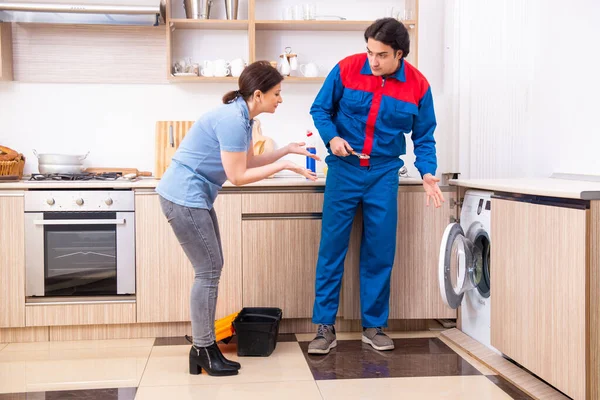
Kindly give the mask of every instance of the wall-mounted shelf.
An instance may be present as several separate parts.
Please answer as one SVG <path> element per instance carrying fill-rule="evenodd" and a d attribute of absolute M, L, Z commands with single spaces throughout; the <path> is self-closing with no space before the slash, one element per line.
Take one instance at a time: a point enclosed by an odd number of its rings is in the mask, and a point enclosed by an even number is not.
<path fill-rule="evenodd" d="M 237 83 L 238 79 L 239 78 L 230 76 L 226 77 L 220 77 L 186 76 L 174 76 L 172 75 L 168 78 L 169 82 L 176 83 Z M 325 81 L 325 77 L 308 77 L 286 76 L 283 82 L 286 83 L 321 83 Z"/>
<path fill-rule="evenodd" d="M 177 29 L 191 29 L 214 30 L 248 30 L 249 24 L 249 20 L 204 20 L 182 19 L 172 19 L 169 21 L 171 27 Z"/>
<path fill-rule="evenodd" d="M 363 31 L 374 22 L 370 20 L 368 21 L 332 20 L 306 20 L 278 21 L 273 20 L 269 21 L 255 21 L 256 30 L 270 30 L 293 31 Z M 407 26 L 416 24 L 416 21 L 401 21 Z"/>
<path fill-rule="evenodd" d="M 291 76 L 288 76 L 284 77 L 284 83 L 321 83 L 325 81 L 325 77 L 301 77 Z"/>
<path fill-rule="evenodd" d="M 215 77 L 193 76 L 174 76 L 172 75 L 168 77 L 169 82 L 176 83 L 228 83 L 226 82 L 233 83 L 237 83 L 238 79 L 237 77 L 230 77 L 232 76 L 224 77 Z"/>

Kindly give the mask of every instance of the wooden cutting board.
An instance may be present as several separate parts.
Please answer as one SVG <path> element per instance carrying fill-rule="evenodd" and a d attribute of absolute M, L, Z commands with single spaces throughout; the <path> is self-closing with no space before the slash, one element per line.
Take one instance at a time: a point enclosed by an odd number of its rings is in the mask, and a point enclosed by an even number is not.
<path fill-rule="evenodd" d="M 155 151 L 155 174 L 157 178 L 161 178 L 171 161 L 171 159 L 179 145 L 194 122 L 195 121 L 157 121 L 156 126 Z M 171 131 L 173 135 L 169 135 Z"/>
<path fill-rule="evenodd" d="M 275 150 L 275 146 L 274 141 L 270 138 L 262 135 L 262 131 L 261 124 L 260 120 L 254 119 L 253 129 L 252 133 L 253 145 L 253 151 L 254 155 L 260 155 L 264 153 L 269 153 Z"/>
<path fill-rule="evenodd" d="M 152 176 L 152 173 L 147 171 L 140 171 L 134 168 L 101 168 L 91 167 L 85 169 L 85 172 L 96 173 L 100 174 L 105 173 L 119 172 L 124 175 L 129 174 L 136 174 L 136 176 L 148 176 L 148 177 Z"/>

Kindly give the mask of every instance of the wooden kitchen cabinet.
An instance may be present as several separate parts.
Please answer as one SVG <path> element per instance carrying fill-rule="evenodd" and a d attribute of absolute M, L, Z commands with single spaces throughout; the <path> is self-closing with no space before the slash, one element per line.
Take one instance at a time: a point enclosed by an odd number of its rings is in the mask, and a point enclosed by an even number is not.
<path fill-rule="evenodd" d="M 315 276 L 321 229 L 321 215 L 323 200 L 323 192 L 284 192 L 280 193 L 251 193 L 242 195 L 243 278 L 243 303 L 245 307 L 278 307 L 282 309 L 284 318 L 311 318 L 314 296 Z"/>
<path fill-rule="evenodd" d="M 594 200 L 589 209 L 528 203 L 506 199 L 492 199 L 492 250 L 491 255 L 491 279 L 493 291 L 491 307 L 491 342 L 494 347 L 558 389 L 574 399 L 597 399 L 599 395 L 599 315 L 600 207 Z"/>
<path fill-rule="evenodd" d="M 173 322 L 190 320 L 190 293 L 194 277 L 194 271 L 160 208 L 158 195 L 153 192 L 137 192 L 135 197 L 136 217 L 136 261 L 137 285 L 136 289 L 137 309 L 137 322 Z M 214 205 L 218 217 L 224 255 L 224 266 L 219 286 L 219 295 L 217 304 L 216 319 L 238 311 L 242 308 L 242 299 L 241 288 L 242 284 L 241 247 L 241 194 L 221 194 Z"/>
<path fill-rule="evenodd" d="M 432 206 L 426 208 L 424 190 L 419 186 L 401 186 L 398 195 L 398 217 L 396 254 L 391 278 L 390 319 L 423 319 L 456 318 L 456 312 L 443 303 L 439 289 L 438 266 L 440 242 L 445 228 L 456 215 L 451 200 L 455 198 L 455 192 L 443 188 L 446 201 L 440 209 L 436 209 Z M 360 243 L 362 227 L 362 216 L 358 214 L 353 226 L 349 251 L 346 259 L 341 308 L 344 318 L 353 319 L 360 319 L 359 272 Z"/>
<path fill-rule="evenodd" d="M 315 275 L 321 228 L 321 220 L 317 219 L 280 217 L 272 219 L 244 220 L 242 224 L 243 230 L 243 303 L 245 307 L 280 307 L 285 318 L 311 318 L 315 291 Z"/>
<path fill-rule="evenodd" d="M 12 34 L 12 28 L 10 23 L 0 23 L 0 81 L 8 81 L 13 80 Z"/>
<path fill-rule="evenodd" d="M 0 328 L 25 327 L 25 255 L 24 216 L 24 197 L 22 192 L 10 192 L 0 193 L 0 303 L 2 307 L 0 314 Z"/>
<path fill-rule="evenodd" d="M 285 318 L 312 318 L 317 255 L 319 248 L 321 221 L 316 211 L 322 210 L 323 193 L 277 193 L 276 197 L 272 194 L 243 194 L 242 208 L 246 215 L 242 223 L 243 235 L 244 306 L 275 306 L 283 308 Z M 455 210 L 450 204 L 455 192 L 448 190 L 445 194 L 447 200 L 442 209 L 426 208 L 424 192 L 420 186 L 400 186 L 398 204 L 399 208 L 396 258 L 392 276 L 390 306 L 390 319 L 415 319 L 456 318 L 456 312 L 443 304 L 439 291 L 438 278 L 438 262 L 440 241 L 445 228 L 455 215 Z M 354 223 L 346 259 L 338 316 L 347 319 L 360 319 L 359 262 L 362 225 L 362 214 L 359 209 Z M 266 213 L 268 209 L 274 212 L 267 217 Z"/>

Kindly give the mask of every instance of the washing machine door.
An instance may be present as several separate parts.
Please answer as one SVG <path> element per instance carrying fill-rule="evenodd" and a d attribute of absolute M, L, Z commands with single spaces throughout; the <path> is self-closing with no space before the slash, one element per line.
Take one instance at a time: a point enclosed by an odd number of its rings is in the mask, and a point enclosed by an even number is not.
<path fill-rule="evenodd" d="M 483 258 L 481 248 L 475 245 L 473 241 L 466 235 L 459 223 L 453 223 L 448 225 L 444 233 L 440 247 L 439 264 L 439 279 L 440 291 L 443 301 L 450 307 L 454 309 L 459 307 L 463 299 L 465 293 L 476 288 L 481 280 L 481 274 L 477 269 L 478 262 Z"/>
<path fill-rule="evenodd" d="M 490 238 L 488 233 L 480 222 L 475 222 L 470 226 L 466 235 L 467 239 L 474 245 L 475 250 L 473 254 L 474 256 L 472 268 L 473 268 L 473 278 L 472 280 L 476 286 L 477 291 L 480 296 L 485 299 L 490 297 L 490 290 L 491 286 L 490 281 L 490 259 L 491 249 Z"/>

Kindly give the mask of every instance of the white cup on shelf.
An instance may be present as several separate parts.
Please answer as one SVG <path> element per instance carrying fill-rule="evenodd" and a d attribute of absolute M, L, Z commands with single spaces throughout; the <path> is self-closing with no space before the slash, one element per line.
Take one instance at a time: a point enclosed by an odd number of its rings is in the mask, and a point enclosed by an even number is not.
<path fill-rule="evenodd" d="M 244 67 L 247 65 L 243 58 L 237 58 L 233 60 L 229 63 L 230 68 L 231 67 Z"/>
<path fill-rule="evenodd" d="M 216 67 L 215 70 L 214 76 L 217 77 L 224 77 L 229 76 L 230 72 L 231 72 L 229 67 Z"/>
<path fill-rule="evenodd" d="M 213 60 L 214 68 L 214 75 L 217 77 L 224 77 L 229 75 L 230 73 L 229 63 L 226 60 L 222 59 L 218 59 L 214 61 Z"/>
<path fill-rule="evenodd" d="M 231 61 L 230 64 L 231 75 L 235 77 L 239 77 L 246 66 L 246 62 L 241 58 L 238 58 Z"/>
<path fill-rule="evenodd" d="M 201 71 L 201 75 L 205 77 L 213 77 L 215 72 L 215 68 L 213 62 L 208 60 L 205 60 Z"/>

